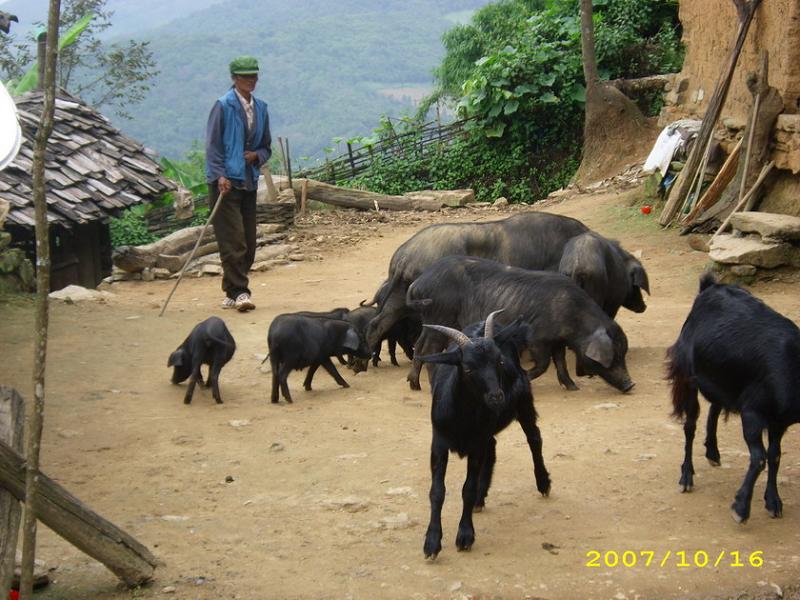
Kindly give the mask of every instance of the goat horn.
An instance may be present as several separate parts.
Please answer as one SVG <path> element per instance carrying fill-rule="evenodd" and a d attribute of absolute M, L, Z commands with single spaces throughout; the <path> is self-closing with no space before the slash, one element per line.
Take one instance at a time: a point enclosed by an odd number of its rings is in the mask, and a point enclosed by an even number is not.
<path fill-rule="evenodd" d="M 456 342 L 460 348 L 462 348 L 471 342 L 470 338 L 462 332 L 456 329 L 444 326 L 436 325 L 431 325 L 425 324 L 423 326 L 442 333 Z"/>
<path fill-rule="evenodd" d="M 494 319 L 496 315 L 504 311 L 504 309 L 500 309 L 495 311 L 494 311 L 487 316 L 485 323 L 485 330 L 484 337 L 488 339 L 492 339 L 494 335 Z"/>

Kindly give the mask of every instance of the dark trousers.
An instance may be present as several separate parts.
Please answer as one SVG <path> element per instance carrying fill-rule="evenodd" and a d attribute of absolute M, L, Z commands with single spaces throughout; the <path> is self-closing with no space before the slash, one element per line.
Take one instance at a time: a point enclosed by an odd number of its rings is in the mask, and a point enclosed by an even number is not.
<path fill-rule="evenodd" d="M 219 248 L 223 271 L 222 288 L 227 296 L 234 299 L 241 293 L 250 293 L 248 273 L 254 261 L 256 246 L 256 191 L 249 191 L 238 189 L 232 189 L 224 197 L 212 223 Z M 219 196 L 218 184 L 214 182 L 209 184 L 209 205 L 212 210 Z"/>

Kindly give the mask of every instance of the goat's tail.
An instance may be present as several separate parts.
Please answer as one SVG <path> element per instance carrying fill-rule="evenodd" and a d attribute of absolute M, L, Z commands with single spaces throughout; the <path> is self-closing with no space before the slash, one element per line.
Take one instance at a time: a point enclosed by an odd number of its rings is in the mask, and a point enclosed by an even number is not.
<path fill-rule="evenodd" d="M 697 390 L 691 375 L 691 360 L 686 350 L 682 347 L 680 337 L 677 342 L 667 350 L 666 379 L 672 382 L 672 401 L 673 407 L 672 416 L 678 419 L 683 419 L 697 404 Z"/>
<path fill-rule="evenodd" d="M 270 354 L 268 353 L 262 361 L 261 364 L 263 365 L 266 361 L 270 359 Z"/>

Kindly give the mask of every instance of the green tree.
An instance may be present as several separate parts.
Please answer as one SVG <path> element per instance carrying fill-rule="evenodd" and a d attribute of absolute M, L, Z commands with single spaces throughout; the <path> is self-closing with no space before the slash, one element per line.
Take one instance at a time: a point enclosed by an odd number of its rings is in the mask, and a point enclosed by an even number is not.
<path fill-rule="evenodd" d="M 113 12 L 106 9 L 106 0 L 64 0 L 60 28 L 61 35 L 90 13 L 94 17 L 84 31 L 75 41 L 60 52 L 57 70 L 57 85 L 84 100 L 96 108 L 112 109 L 122 117 L 129 117 L 126 108 L 143 100 L 150 88 L 152 80 L 159 72 L 148 42 L 132 40 L 123 43 L 105 44 L 97 35 L 110 28 Z M 33 40 L 18 40 L 11 37 L 0 40 L 0 73 L 4 79 L 20 79 L 35 61 Z"/>

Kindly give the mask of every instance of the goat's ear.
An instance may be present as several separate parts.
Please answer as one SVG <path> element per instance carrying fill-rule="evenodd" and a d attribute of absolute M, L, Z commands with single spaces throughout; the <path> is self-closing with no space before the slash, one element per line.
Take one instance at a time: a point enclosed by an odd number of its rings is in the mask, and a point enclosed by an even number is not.
<path fill-rule="evenodd" d="M 613 348 L 613 343 L 604 328 L 597 328 L 589 338 L 589 343 L 584 354 L 589 358 L 600 364 L 605 368 L 609 368 L 613 362 L 614 351 Z"/>
<path fill-rule="evenodd" d="M 462 354 L 460 348 L 457 348 L 452 350 L 436 354 L 424 356 L 415 356 L 414 358 L 423 362 L 439 364 L 457 365 L 461 363 L 462 359 Z"/>
<path fill-rule="evenodd" d="M 355 330 L 351 327 L 349 327 L 345 335 L 343 346 L 346 349 L 354 351 L 358 350 L 360 343 L 360 339 L 358 335 Z"/>
<path fill-rule="evenodd" d="M 178 349 L 171 354 L 168 360 L 167 367 L 179 366 L 183 366 L 184 353 L 183 349 Z"/>
<path fill-rule="evenodd" d="M 634 257 L 630 257 L 627 262 L 627 268 L 630 279 L 633 286 L 638 287 L 642 289 L 650 295 L 648 277 L 644 268 Z"/>

